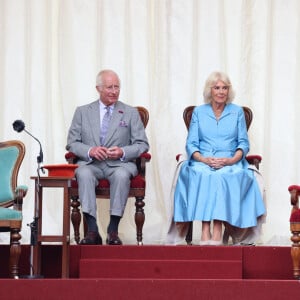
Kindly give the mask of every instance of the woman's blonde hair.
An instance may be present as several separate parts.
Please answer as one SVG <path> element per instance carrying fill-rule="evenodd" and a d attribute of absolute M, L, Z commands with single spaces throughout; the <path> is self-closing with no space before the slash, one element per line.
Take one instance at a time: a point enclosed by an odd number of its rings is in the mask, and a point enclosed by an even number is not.
<path fill-rule="evenodd" d="M 219 81 L 221 81 L 225 83 L 228 87 L 229 88 L 228 93 L 228 97 L 226 103 L 228 103 L 232 102 L 235 96 L 235 93 L 232 87 L 231 82 L 228 76 L 228 75 L 223 72 L 218 71 L 214 71 L 216 72 L 211 73 L 207 79 L 205 83 L 203 94 L 205 103 L 210 103 L 212 99 L 211 92 L 211 88 Z"/>

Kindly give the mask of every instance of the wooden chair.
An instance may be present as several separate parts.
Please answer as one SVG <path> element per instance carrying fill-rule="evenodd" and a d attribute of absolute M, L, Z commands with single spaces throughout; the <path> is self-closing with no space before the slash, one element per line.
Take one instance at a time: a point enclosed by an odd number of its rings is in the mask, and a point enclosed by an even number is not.
<path fill-rule="evenodd" d="M 196 106 L 189 106 L 184 109 L 183 116 L 184 122 L 188 131 L 189 128 L 191 119 L 193 111 Z M 252 110 L 248 107 L 243 107 L 246 122 L 247 130 L 248 130 L 251 124 L 253 119 L 253 115 Z M 259 169 L 259 165 L 262 159 L 262 157 L 258 155 L 248 155 L 246 158 L 249 164 L 255 165 L 256 168 Z M 193 222 L 189 222 L 188 231 L 186 236 L 186 240 L 187 244 L 191 245 L 192 243 L 193 226 Z M 225 228 L 224 236 L 225 240 L 229 238 L 228 233 Z M 176 155 L 176 160 L 178 161 L 180 157 L 180 155 Z"/>
<path fill-rule="evenodd" d="M 290 230 L 292 234 L 291 239 L 292 243 L 291 250 L 291 255 L 293 266 L 293 275 L 295 279 L 300 279 L 300 211 L 299 206 L 300 186 L 298 185 L 292 185 L 287 189 L 290 193 L 290 200 L 292 207 L 290 218 Z"/>
<path fill-rule="evenodd" d="M 150 153 L 143 153 L 137 158 L 135 162 L 137 166 L 138 171 L 138 175 L 131 179 L 130 189 L 128 197 L 135 197 L 136 200 L 135 203 L 136 210 L 135 211 L 136 237 L 138 246 L 143 244 L 143 227 L 145 219 L 144 209 L 143 208 L 145 205 L 144 201 L 146 185 L 146 181 L 145 177 L 146 171 L 146 162 L 148 162 L 152 159 Z M 80 205 L 80 201 L 78 195 L 78 186 L 76 180 L 71 180 L 71 186 L 70 191 L 72 212 L 71 213 L 71 219 L 74 229 L 75 240 L 78 245 L 80 238 L 79 229 L 81 221 L 81 215 L 79 207 Z M 105 179 L 101 179 L 96 189 L 96 194 L 97 198 L 101 198 L 110 199 L 110 186 L 109 181 Z M 149 114 L 147 109 L 143 107 L 138 106 L 137 108 L 144 126 L 146 129 L 149 119 Z M 73 153 L 69 152 L 64 156 L 68 162 L 72 164 L 76 164 L 76 157 Z M 84 230 L 86 234 L 86 225 Z"/>
<path fill-rule="evenodd" d="M 0 232 L 10 232 L 10 248 L 9 271 L 9 276 L 12 278 L 18 278 L 19 274 L 19 260 L 21 253 L 21 248 L 20 241 L 21 237 L 20 233 L 22 225 L 22 210 L 23 198 L 25 197 L 27 190 L 27 186 L 17 186 L 17 179 L 19 170 L 25 154 L 25 147 L 22 142 L 15 140 L 10 140 L 12 141 L 0 142 Z"/>

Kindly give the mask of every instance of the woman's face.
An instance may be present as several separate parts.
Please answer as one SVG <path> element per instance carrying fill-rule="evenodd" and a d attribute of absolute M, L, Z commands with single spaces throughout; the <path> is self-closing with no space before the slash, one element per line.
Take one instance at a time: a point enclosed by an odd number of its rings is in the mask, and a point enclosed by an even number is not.
<path fill-rule="evenodd" d="M 225 104 L 228 98 L 229 86 L 224 83 L 224 82 L 220 80 L 216 82 L 216 83 L 211 89 L 212 102 L 214 102 L 217 104 Z"/>

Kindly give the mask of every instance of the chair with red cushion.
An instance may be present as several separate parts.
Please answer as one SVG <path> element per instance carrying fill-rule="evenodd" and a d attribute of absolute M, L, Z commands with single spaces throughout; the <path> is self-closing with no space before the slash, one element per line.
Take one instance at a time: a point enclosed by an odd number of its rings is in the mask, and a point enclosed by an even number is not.
<path fill-rule="evenodd" d="M 148 162 L 152 159 L 150 153 L 143 153 L 135 161 L 137 166 L 138 172 L 137 176 L 133 177 L 131 180 L 130 188 L 128 197 L 135 197 L 136 200 L 135 203 L 136 210 L 135 211 L 136 237 L 138 246 L 143 244 L 143 227 L 145 219 L 144 208 L 145 204 L 144 200 L 146 187 L 146 181 L 145 177 L 146 169 L 146 162 Z M 78 245 L 80 238 L 79 229 L 81 221 L 81 215 L 79 207 L 80 205 L 80 200 L 78 196 L 78 187 L 77 182 L 74 178 L 71 182 L 70 192 L 72 212 L 71 213 L 71 219 L 73 226 L 74 230 L 75 240 Z M 110 185 L 108 179 L 101 179 L 96 189 L 96 194 L 97 198 L 101 198 L 110 199 Z M 144 126 L 146 128 L 149 118 L 149 114 L 147 109 L 139 106 L 137 108 Z M 68 152 L 65 156 L 66 160 L 71 164 L 76 164 L 77 157 L 72 153 Z M 86 226 L 84 226 L 84 230 L 86 234 Z"/>
<path fill-rule="evenodd" d="M 300 190 L 300 186 L 296 185 L 291 185 L 288 189 L 290 193 L 290 199 L 292 207 L 290 218 L 290 230 L 292 234 L 291 239 L 293 243 L 291 249 L 291 254 L 293 265 L 293 275 L 295 279 L 300 279 L 300 215 L 299 202 Z"/>
<path fill-rule="evenodd" d="M 196 106 L 189 106 L 185 108 L 183 114 L 183 118 L 187 129 L 188 131 L 189 127 L 193 111 L 195 107 Z M 259 168 L 259 164 L 261 163 L 262 157 L 258 155 L 249 155 L 245 157 L 250 165 L 254 165 L 258 170 Z M 246 123 L 247 129 L 248 130 L 252 122 L 253 116 L 252 110 L 249 108 L 244 106 L 243 108 L 245 116 Z M 189 222 L 188 233 L 187 231 L 186 240 L 187 244 L 191 245 L 192 243 L 193 226 L 193 222 Z M 230 235 L 229 230 L 227 230 L 225 225 L 225 228 L 223 241 L 228 242 L 229 237 Z M 181 154 L 177 154 L 175 159 L 179 162 Z"/>

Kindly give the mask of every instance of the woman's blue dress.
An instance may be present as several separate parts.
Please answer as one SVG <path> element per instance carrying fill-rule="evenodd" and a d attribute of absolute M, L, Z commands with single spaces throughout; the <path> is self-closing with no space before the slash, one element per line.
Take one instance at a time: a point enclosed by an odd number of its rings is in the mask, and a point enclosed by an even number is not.
<path fill-rule="evenodd" d="M 188 159 L 182 163 L 176 186 L 174 198 L 174 222 L 181 222 L 198 220 L 205 221 L 218 220 L 225 221 L 236 227 L 244 228 L 256 226 L 257 222 L 257 218 L 265 213 L 265 208 L 262 196 L 252 170 L 250 169 L 245 157 L 249 150 L 249 143 L 245 119 L 243 109 L 239 106 L 231 103 L 226 105 L 220 118 L 217 121 L 210 104 L 206 104 L 199 106 L 194 109 L 190 125 L 186 144 L 186 148 Z M 192 154 L 196 151 L 200 152 L 202 156 L 209 157 L 232 157 L 235 153 L 237 149 L 243 150 L 243 158 L 237 163 L 231 166 L 226 166 L 220 169 L 214 169 L 203 163 L 196 161 L 192 158 Z"/>

